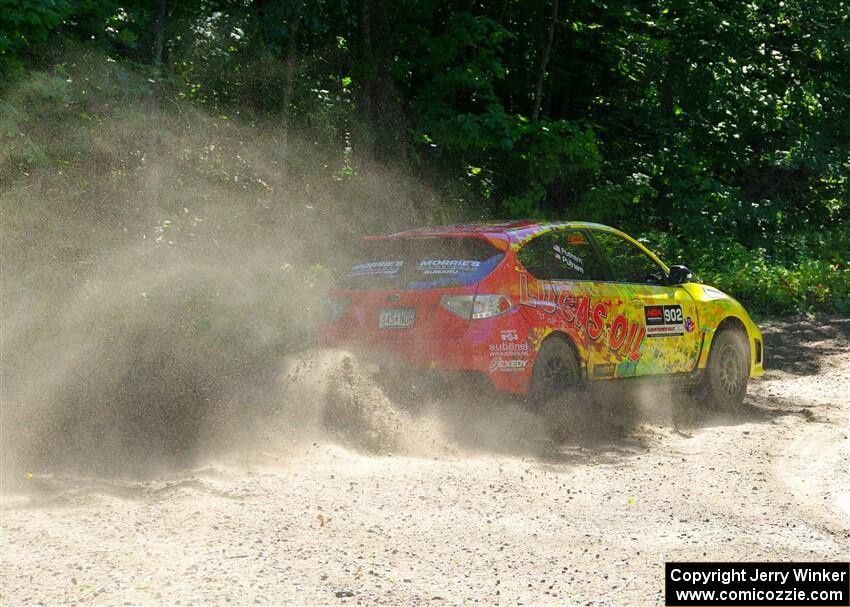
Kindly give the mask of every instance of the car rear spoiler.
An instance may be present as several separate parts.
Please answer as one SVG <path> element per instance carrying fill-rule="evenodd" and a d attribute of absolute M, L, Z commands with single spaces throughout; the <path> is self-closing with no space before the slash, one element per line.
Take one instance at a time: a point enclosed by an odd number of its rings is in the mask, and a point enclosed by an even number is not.
<path fill-rule="evenodd" d="M 410 230 L 387 235 L 370 235 L 363 237 L 363 240 L 369 241 L 380 240 L 391 240 L 413 238 L 475 238 L 484 240 L 497 249 L 501 251 L 507 251 L 510 247 L 510 239 L 507 233 L 499 232 L 489 232 L 446 230 L 431 229 L 423 229 L 419 230 Z"/>

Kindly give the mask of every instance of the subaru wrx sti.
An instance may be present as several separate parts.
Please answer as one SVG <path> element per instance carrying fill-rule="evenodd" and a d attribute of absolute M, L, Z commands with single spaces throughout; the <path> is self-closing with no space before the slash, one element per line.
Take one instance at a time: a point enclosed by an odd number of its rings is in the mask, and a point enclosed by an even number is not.
<path fill-rule="evenodd" d="M 329 317 L 318 335 L 322 345 L 384 353 L 412 368 L 479 372 L 498 389 L 542 400 L 585 383 L 660 377 L 681 383 L 718 406 L 733 406 L 742 402 L 749 378 L 763 374 L 764 347 L 761 333 L 740 303 L 724 293 L 700 282 L 685 266 L 667 266 L 638 241 L 611 227 L 592 223 L 516 221 L 426 228 L 365 238 L 362 257 L 353 262 L 329 298 Z"/>

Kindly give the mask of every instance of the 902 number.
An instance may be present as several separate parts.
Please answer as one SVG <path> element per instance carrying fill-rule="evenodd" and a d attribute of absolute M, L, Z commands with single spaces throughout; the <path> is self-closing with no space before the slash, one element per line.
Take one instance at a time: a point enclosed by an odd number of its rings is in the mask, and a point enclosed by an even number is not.
<path fill-rule="evenodd" d="M 665 323 L 682 323 L 682 311 L 680 307 L 674 308 L 664 308 L 664 319 Z"/>

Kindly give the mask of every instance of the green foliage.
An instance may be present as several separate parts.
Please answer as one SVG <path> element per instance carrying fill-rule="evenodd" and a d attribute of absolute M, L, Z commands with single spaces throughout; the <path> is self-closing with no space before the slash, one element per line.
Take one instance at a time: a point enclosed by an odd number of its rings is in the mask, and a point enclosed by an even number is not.
<path fill-rule="evenodd" d="M 124 86 L 146 87 L 161 102 L 189 99 L 220 115 L 275 121 L 341 151 L 330 172 L 342 183 L 356 176 L 355 153 L 369 155 L 402 171 L 414 171 L 447 202 L 473 217 L 571 218 L 601 221 L 656 241 L 666 259 L 682 261 L 761 312 L 846 311 L 850 212 L 850 9 L 847 0 L 767 0 L 757 3 L 723 3 L 712 0 L 614 0 L 604 3 L 561 3 L 558 19 L 552 22 L 551 0 L 516 0 L 462 5 L 441 0 L 411 2 L 294 0 L 167 0 L 165 14 L 158 15 L 156 1 L 10 0 L 0 15 L 0 78 L 49 66 L 61 80 L 66 46 L 94 47 L 142 78 L 125 78 Z M 33 160 L 42 152 L 24 134 L 8 151 Z M 2 112 L 0 132 L 17 132 L 15 112 Z M 62 85 L 36 78 L 32 84 L 61 95 Z M 155 60 L 158 35 L 163 40 L 163 70 Z M 553 32 L 548 62 L 542 66 L 549 30 Z M 104 95 L 111 85 L 100 78 L 96 95 Z"/>
<path fill-rule="evenodd" d="M 850 300 L 847 293 L 850 288 L 850 269 L 819 260 L 806 260 L 788 267 L 770 262 L 761 248 L 754 252 L 746 250 L 738 250 L 725 266 L 704 272 L 704 279 L 721 289 L 732 293 L 754 313 L 764 316 L 793 314 L 801 312 L 833 312 L 850 313 Z"/>
<path fill-rule="evenodd" d="M 812 252 L 810 243 L 799 241 L 796 247 L 789 243 L 789 258 L 778 259 L 762 248 L 751 250 L 729 237 L 716 239 L 708 246 L 703 239 L 693 239 L 684 245 L 666 232 L 649 231 L 642 240 L 670 263 L 683 263 L 696 272 L 701 280 L 735 296 L 756 316 L 774 316 L 801 313 L 850 313 L 850 265 L 847 261 L 846 251 L 850 250 L 850 224 L 846 224 L 829 233 L 821 235 L 816 244 L 818 252 Z"/>
<path fill-rule="evenodd" d="M 19 54 L 29 46 L 46 41 L 53 30 L 62 23 L 71 11 L 71 2 L 67 0 L 6 0 L 0 8 L 0 78 L 9 77 L 21 66 Z"/>

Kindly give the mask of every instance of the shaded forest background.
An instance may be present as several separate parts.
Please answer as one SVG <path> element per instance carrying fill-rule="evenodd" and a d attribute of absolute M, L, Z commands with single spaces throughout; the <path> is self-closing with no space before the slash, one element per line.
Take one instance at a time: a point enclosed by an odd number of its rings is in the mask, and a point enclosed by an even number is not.
<path fill-rule="evenodd" d="M 678 0 L 579 2 L 572 0 L 495 0 L 491 2 L 344 0 L 4 0 L 0 14 L 0 138 L 0 183 L 5 223 L 32 230 L 44 229 L 26 218 L 32 205 L 66 219 L 55 231 L 87 228 L 79 209 L 88 205 L 100 217 L 117 217 L 100 238 L 117 242 L 143 232 L 154 242 L 175 245 L 202 230 L 199 223 L 266 234 L 257 243 L 273 243 L 276 227 L 291 222 L 332 223 L 335 238 L 429 222 L 517 217 L 600 221 L 637 235 L 670 263 L 681 262 L 761 315 L 850 311 L 850 3 L 843 0 Z M 194 191 L 191 178 L 150 170 L 156 153 L 221 187 Z M 141 207 L 130 203 L 141 166 L 147 185 L 160 174 L 161 192 Z M 197 195 L 216 200 L 218 223 L 189 212 Z M 362 199 L 380 200 L 378 207 L 357 206 Z M 133 211 L 118 218 L 117 200 Z M 316 249 L 314 263 L 331 263 Z M 78 263 L 87 264 L 86 251 L 78 251 Z"/>

